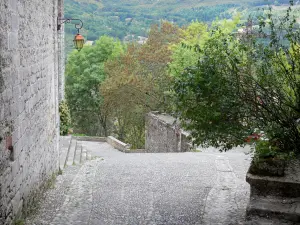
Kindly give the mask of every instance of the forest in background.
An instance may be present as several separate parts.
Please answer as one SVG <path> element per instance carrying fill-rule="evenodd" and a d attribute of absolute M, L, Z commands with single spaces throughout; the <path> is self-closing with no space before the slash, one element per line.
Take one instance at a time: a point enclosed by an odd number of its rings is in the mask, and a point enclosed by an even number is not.
<path fill-rule="evenodd" d="M 254 11 L 259 7 L 269 4 L 277 5 L 284 4 L 288 4 L 290 0 L 234 0 L 216 1 L 204 0 L 200 1 L 194 0 L 162 0 L 164 1 L 151 0 L 65 0 L 65 17 L 72 18 L 78 18 L 84 20 L 84 26 L 81 31 L 87 40 L 96 41 L 100 36 L 105 35 L 120 39 L 122 41 L 139 41 L 139 36 L 147 37 L 151 25 L 156 24 L 163 20 L 169 21 L 180 26 L 188 25 L 191 21 L 198 21 L 210 23 L 217 18 L 222 19 L 230 19 L 238 11 L 247 17 L 250 11 Z M 66 52 L 69 53 L 72 49 L 72 40 L 76 32 L 72 25 L 66 25 L 65 29 L 66 33 Z"/>

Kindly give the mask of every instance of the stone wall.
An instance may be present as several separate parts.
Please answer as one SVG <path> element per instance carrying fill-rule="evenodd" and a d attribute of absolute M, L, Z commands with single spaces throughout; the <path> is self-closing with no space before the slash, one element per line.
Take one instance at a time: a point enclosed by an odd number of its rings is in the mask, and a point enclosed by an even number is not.
<path fill-rule="evenodd" d="M 58 61 L 59 65 L 58 70 L 58 82 L 59 80 L 58 87 L 58 96 L 59 102 L 60 102 L 65 99 L 65 78 L 64 74 L 65 68 L 65 42 L 64 29 L 64 25 L 62 24 L 60 29 L 58 32 Z M 58 0 L 58 16 L 59 18 L 63 18 L 64 16 L 64 0 Z"/>
<path fill-rule="evenodd" d="M 51 175 L 58 170 L 59 119 L 58 110 L 58 80 L 59 60 L 57 23 L 58 9 L 58 0 L 43 1 L 39 0 L 0 0 L 0 7 L 0 224 L 11 224 L 12 220 L 22 213 L 35 194 L 47 179 Z M 13 151 L 8 150 L 7 146 L 12 146 Z"/>
<path fill-rule="evenodd" d="M 178 123 L 176 119 L 168 115 L 152 112 L 147 114 L 146 119 L 146 135 L 145 146 L 146 152 L 185 152 L 190 150 L 190 145 L 187 132 L 183 132 L 180 128 L 180 124 Z"/>
<path fill-rule="evenodd" d="M 120 151 L 124 152 L 125 154 L 128 151 L 130 151 L 130 146 L 128 144 L 124 143 L 121 141 L 111 136 L 108 136 L 106 140 L 108 144 L 109 144 Z"/>

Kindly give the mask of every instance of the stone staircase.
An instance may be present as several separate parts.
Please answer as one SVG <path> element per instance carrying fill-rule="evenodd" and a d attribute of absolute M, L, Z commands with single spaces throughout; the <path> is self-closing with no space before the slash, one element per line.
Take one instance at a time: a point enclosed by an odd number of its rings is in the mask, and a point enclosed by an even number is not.
<path fill-rule="evenodd" d="M 286 198 L 271 196 L 266 197 L 260 196 L 258 197 L 251 197 L 251 199 L 247 209 L 247 213 L 249 222 L 245 224 L 266 224 L 264 225 L 271 224 L 277 224 L 279 225 L 284 224 L 284 225 L 291 224 L 289 225 L 295 224 L 299 224 L 300 218 L 300 208 L 299 199 L 295 198 Z"/>
<path fill-rule="evenodd" d="M 60 168 L 63 172 L 58 176 L 57 176 L 55 181 L 39 201 L 36 205 L 39 207 L 37 211 L 28 216 L 24 224 L 29 225 L 80 225 L 84 224 L 81 220 L 88 221 L 88 217 L 92 207 L 91 198 L 92 194 L 91 183 L 94 181 L 96 165 L 101 162 L 103 162 L 103 157 L 113 154 L 119 154 L 112 146 L 105 142 L 105 139 L 75 137 L 67 136 L 60 136 Z M 76 223 L 73 221 L 74 217 L 78 218 Z M 82 204 L 78 204 L 79 201 Z"/>
<path fill-rule="evenodd" d="M 60 153 L 60 168 L 63 169 L 68 166 L 75 165 L 83 164 L 85 161 L 90 160 L 92 159 L 92 155 L 90 151 L 84 146 L 83 141 L 78 141 L 76 137 L 70 136 L 61 136 L 60 139 L 61 146 L 60 147 L 61 152 Z"/>
<path fill-rule="evenodd" d="M 299 161 L 297 159 L 290 161 L 285 171 L 285 175 L 281 177 L 259 176 L 248 173 L 246 177 L 247 182 L 251 185 L 251 192 L 250 201 L 247 208 L 247 221 L 246 225 L 253 225 L 257 224 L 268 225 L 285 225 L 289 224 L 293 225 L 300 224 L 300 174 Z"/>

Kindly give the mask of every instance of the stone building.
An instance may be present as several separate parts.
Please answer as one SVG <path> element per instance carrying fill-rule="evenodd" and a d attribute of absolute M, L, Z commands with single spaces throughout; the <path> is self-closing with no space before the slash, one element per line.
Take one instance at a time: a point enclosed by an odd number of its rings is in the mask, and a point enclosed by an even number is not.
<path fill-rule="evenodd" d="M 64 70 L 63 63 L 63 35 L 57 29 L 57 17 L 62 15 L 63 0 L 42 1 L 38 0 L 0 0 L 0 7 L 0 224 L 11 224 L 13 219 L 24 213 L 47 179 L 59 169 L 58 159 L 59 155 L 59 122 L 58 103 L 63 97 L 63 78 L 62 74 Z"/>
<path fill-rule="evenodd" d="M 163 152 L 186 152 L 190 150 L 192 146 L 188 137 L 188 133 L 184 131 L 180 128 L 180 123 L 173 117 L 165 114 L 161 114 L 154 112 L 149 112 L 146 117 L 146 129 L 145 148 L 146 152 L 156 152 L 154 153 Z"/>

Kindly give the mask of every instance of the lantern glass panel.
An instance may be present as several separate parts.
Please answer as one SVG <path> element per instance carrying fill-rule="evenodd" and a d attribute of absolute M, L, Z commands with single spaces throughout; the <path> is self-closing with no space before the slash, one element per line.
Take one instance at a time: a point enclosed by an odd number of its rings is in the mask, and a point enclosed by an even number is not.
<path fill-rule="evenodd" d="M 74 40 L 74 45 L 77 50 L 80 51 L 83 47 L 84 43 L 84 39 L 82 35 L 78 34 L 77 34 L 74 39 L 73 42 Z"/>
<path fill-rule="evenodd" d="M 84 40 L 74 40 L 75 48 L 79 51 L 82 49 L 84 44 Z"/>

